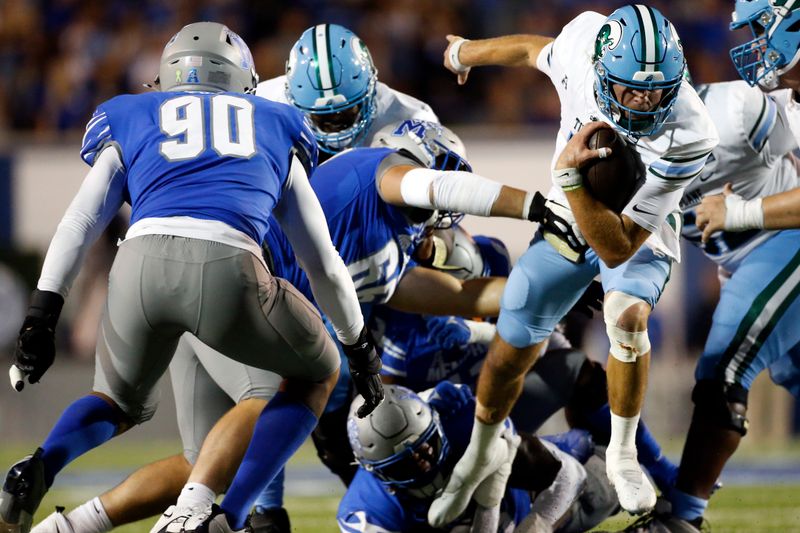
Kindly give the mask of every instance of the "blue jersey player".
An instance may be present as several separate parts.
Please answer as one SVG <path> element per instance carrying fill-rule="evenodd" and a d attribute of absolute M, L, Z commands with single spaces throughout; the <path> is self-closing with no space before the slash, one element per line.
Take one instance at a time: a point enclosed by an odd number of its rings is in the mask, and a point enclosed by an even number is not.
<path fill-rule="evenodd" d="M 269 481 L 313 429 L 338 376 L 339 356 L 315 309 L 289 284 L 270 275 L 262 259 L 259 246 L 271 224 L 283 224 L 301 265 L 312 266 L 316 300 L 329 317 L 351 361 L 352 378 L 365 397 L 362 416 L 380 403 L 379 359 L 367 338 L 352 281 L 329 239 L 324 216 L 306 177 L 316 159 L 316 147 L 298 111 L 249 95 L 257 80 L 249 50 L 238 36 L 220 23 L 197 23 L 184 27 L 165 46 L 159 74 L 159 92 L 115 98 L 101 105 L 88 124 L 81 155 L 92 168 L 54 235 L 17 347 L 11 381 L 21 389 L 23 377 L 36 384 L 54 359 L 53 333 L 61 306 L 86 250 L 125 201 L 132 205 L 131 226 L 112 267 L 106 308 L 101 321 L 93 393 L 70 404 L 37 452 L 11 467 L 0 494 L 0 520 L 10 531 L 28 532 L 33 514 L 57 473 L 73 459 L 152 416 L 157 404 L 156 383 L 167 367 L 181 335 L 188 332 L 232 358 L 285 376 L 284 388 L 258 417 L 245 462 L 249 467 L 236 475 L 224 501 L 201 520 L 219 531 L 239 530 L 253 500 L 247 499 Z"/>

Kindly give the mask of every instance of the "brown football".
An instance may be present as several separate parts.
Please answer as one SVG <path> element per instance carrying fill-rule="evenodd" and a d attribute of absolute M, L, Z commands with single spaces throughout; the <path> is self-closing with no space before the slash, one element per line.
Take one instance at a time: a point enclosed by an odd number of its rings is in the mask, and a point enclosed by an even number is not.
<path fill-rule="evenodd" d="M 595 159 L 581 170 L 584 181 L 584 186 L 591 195 L 616 213 L 620 213 L 632 197 L 638 186 L 644 170 L 641 160 L 635 149 L 614 131 L 610 128 L 603 128 L 594 133 L 589 140 L 589 147 L 594 150 L 603 147 L 609 147 L 612 152 L 609 158 L 603 159 Z"/>

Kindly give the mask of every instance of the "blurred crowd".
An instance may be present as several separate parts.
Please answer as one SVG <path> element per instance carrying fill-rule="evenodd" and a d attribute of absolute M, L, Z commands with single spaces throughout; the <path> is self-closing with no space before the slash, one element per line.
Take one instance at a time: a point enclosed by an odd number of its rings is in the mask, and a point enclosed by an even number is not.
<path fill-rule="evenodd" d="M 184 24 L 199 20 L 221 21 L 243 36 L 252 49 L 262 80 L 282 74 L 289 48 L 305 28 L 321 22 L 335 22 L 352 28 L 371 50 L 382 82 L 429 102 L 445 123 L 464 124 L 522 125 L 555 120 L 559 114 L 555 93 L 541 84 L 534 70 L 492 69 L 473 76 L 465 87 L 457 87 L 453 77 L 440 66 L 448 32 L 474 38 L 513 33 L 536 33 L 555 36 L 561 27 L 578 13 L 589 9 L 607 13 L 626 2 L 599 0 L 171 0 L 0 0 L 0 131 L 20 131 L 43 137 L 82 129 L 97 104 L 117 94 L 145 91 L 143 84 L 154 80 L 163 44 Z M 682 39 L 695 82 L 730 80 L 736 76 L 726 53 L 737 37 L 727 30 L 734 0 L 655 0 L 648 3 L 660 8 L 675 24 Z"/>

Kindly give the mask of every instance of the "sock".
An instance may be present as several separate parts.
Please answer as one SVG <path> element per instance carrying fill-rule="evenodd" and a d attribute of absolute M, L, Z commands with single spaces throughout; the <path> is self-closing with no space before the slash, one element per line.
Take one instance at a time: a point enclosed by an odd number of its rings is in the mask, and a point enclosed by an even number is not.
<path fill-rule="evenodd" d="M 95 498 L 70 511 L 66 516 L 73 527 L 74 531 L 82 533 L 105 533 L 111 530 L 113 526 L 99 497 Z"/>
<path fill-rule="evenodd" d="M 608 448 L 625 449 L 636 449 L 636 445 L 635 441 L 637 432 L 637 428 L 640 416 L 626 417 L 619 416 L 611 412 L 611 433 Z"/>
<path fill-rule="evenodd" d="M 176 503 L 176 507 L 199 507 L 203 508 L 211 506 L 214 502 L 216 498 L 215 492 L 205 485 L 200 483 L 192 482 L 188 482 L 183 488 Z"/>
<path fill-rule="evenodd" d="M 281 469 L 275 477 L 261 493 L 255 503 L 256 512 L 262 513 L 269 509 L 276 509 L 284 507 L 283 505 L 285 469 Z"/>
<path fill-rule="evenodd" d="M 221 505 L 222 509 L 228 518 L 229 525 L 235 530 L 243 528 L 250 509 L 261 492 L 312 432 L 318 421 L 316 415 L 306 406 L 300 402 L 291 400 L 283 393 L 279 391 L 266 406 L 257 420 L 250 443 L 241 464 Z"/>
<path fill-rule="evenodd" d="M 643 421 L 639 422 L 635 440 L 640 463 L 649 468 L 662 458 L 662 451 L 658 443 Z M 611 419 L 611 413 L 608 404 L 606 404 L 596 411 L 586 416 L 587 428 L 591 433 L 596 443 L 601 444 L 608 441 L 610 437 Z"/>
<path fill-rule="evenodd" d="M 89 395 L 75 401 L 65 410 L 42 445 L 43 450 L 42 459 L 44 463 L 45 479 L 46 485 L 50 488 L 57 473 L 77 457 L 109 440 L 115 435 L 119 422 L 119 414 L 110 404 L 97 396 Z"/>
<path fill-rule="evenodd" d="M 692 521 L 700 517 L 702 517 L 708 505 L 708 500 L 703 499 L 686 493 L 677 489 L 673 489 L 670 494 L 670 498 L 672 505 L 672 514 L 686 521 Z"/>

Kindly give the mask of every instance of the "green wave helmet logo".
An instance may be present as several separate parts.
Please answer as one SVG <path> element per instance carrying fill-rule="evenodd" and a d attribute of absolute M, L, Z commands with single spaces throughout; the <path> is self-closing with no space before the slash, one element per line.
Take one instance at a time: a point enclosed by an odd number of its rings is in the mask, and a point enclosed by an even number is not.
<path fill-rule="evenodd" d="M 672 35 L 672 38 L 676 44 L 679 51 L 683 53 L 683 45 L 681 40 L 674 25 L 671 23 L 669 23 L 670 30 Z"/>
<path fill-rule="evenodd" d="M 615 49 L 621 41 L 622 35 L 622 26 L 619 21 L 613 20 L 608 20 L 601 28 L 596 38 L 594 52 L 594 60 L 597 60 L 603 57 L 607 51 Z"/>
<path fill-rule="evenodd" d="M 776 15 L 784 17 L 784 18 L 790 15 L 791 12 L 800 9 L 800 5 L 794 0 L 771 0 L 770 2 Z M 786 7 L 788 3 L 790 7 Z"/>

